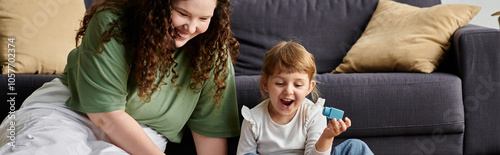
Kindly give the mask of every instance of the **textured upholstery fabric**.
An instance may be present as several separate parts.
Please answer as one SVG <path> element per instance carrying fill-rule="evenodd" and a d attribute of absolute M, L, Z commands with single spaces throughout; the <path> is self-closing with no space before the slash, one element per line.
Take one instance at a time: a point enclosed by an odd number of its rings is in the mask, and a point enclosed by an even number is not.
<path fill-rule="evenodd" d="M 9 73 L 7 63 L 16 66 L 9 68 L 14 70 L 17 74 L 21 73 L 58 74 L 62 72 L 66 64 L 66 58 L 71 49 L 75 48 L 75 42 L 76 30 L 79 30 L 80 22 L 85 12 L 84 2 L 80 0 L 46 0 L 42 1 L 38 0 L 2 0 L 0 7 L 0 39 L 2 42 L 0 45 L 0 58 L 3 66 L 2 71 L 3 75 Z M 7 38 L 15 38 L 14 45 L 15 52 L 7 52 Z M 14 56 L 7 54 L 16 54 Z M 14 61 L 9 60 L 11 57 Z"/>
<path fill-rule="evenodd" d="M 300 43 L 310 52 L 315 56 L 318 73 L 325 73 L 330 72 L 342 62 L 342 58 L 361 35 L 369 21 L 377 5 L 378 0 L 267 0 L 232 0 L 233 10 L 231 17 L 231 26 L 234 33 L 240 44 L 240 50 L 241 54 L 235 67 L 236 75 L 260 75 L 260 70 L 262 65 L 265 52 L 281 41 L 294 40 Z M 421 7 L 426 7 L 440 4 L 440 0 L 396 0 L 398 1 Z"/>
<path fill-rule="evenodd" d="M 335 107 L 345 111 L 345 116 L 353 120 L 353 126 L 338 138 L 366 138 L 371 141 L 366 141 L 370 148 L 377 147 L 374 152 L 381 154 L 391 154 L 396 153 L 409 154 L 413 151 L 430 151 L 425 149 L 419 149 L 419 145 L 427 145 L 428 139 L 432 139 L 432 135 L 444 137 L 436 146 L 444 147 L 448 149 L 433 150 L 437 154 L 446 153 L 456 154 L 462 150 L 462 144 L 464 128 L 464 110 L 462 98 L 461 80 L 455 75 L 444 73 L 433 73 L 429 74 L 417 73 L 355 73 L 351 74 L 317 74 L 318 87 L 322 95 L 326 99 L 325 106 Z M 252 75 L 248 76 L 236 76 L 238 102 L 239 106 L 245 105 L 250 108 L 256 106 L 262 99 L 258 85 L 259 75 Z M 415 135 L 429 135 L 427 137 Z M 337 139 L 333 142 L 338 144 Z M 418 136 L 419 143 L 416 142 Z"/>
<path fill-rule="evenodd" d="M 317 75 L 318 87 L 322 95 L 326 100 L 325 105 L 334 107 L 345 110 L 344 115 L 351 118 L 356 123 L 346 133 L 339 137 L 347 136 L 351 137 L 390 136 L 394 136 L 404 134 L 431 134 L 435 128 L 439 128 L 448 133 L 459 133 L 463 132 L 464 124 L 464 118 L 462 97 L 461 90 L 461 80 L 455 75 L 444 73 L 423 74 L 419 73 L 367 73 L 363 74 L 321 74 Z M 258 86 L 258 82 L 259 76 L 238 76 L 236 79 L 239 105 L 245 105 L 251 108 L 255 106 L 262 100 Z"/>
<path fill-rule="evenodd" d="M 463 145 L 463 133 L 449 134 L 440 134 L 439 128 L 437 128 L 434 134 L 422 135 L 408 135 L 402 136 L 382 137 L 366 137 L 361 140 L 368 144 L 371 150 L 375 153 L 391 155 L 407 154 L 416 155 L 429 155 L 433 154 L 448 155 L 461 155 L 463 151 L 461 147 L 458 147 Z M 333 146 L 336 146 L 345 140 L 345 138 L 335 138 Z M 407 152 L 405 153 L 398 153 L 400 152 Z"/>
<path fill-rule="evenodd" d="M 466 115 L 465 119 L 466 123 L 464 150 L 464 154 L 498 154 L 500 151 L 500 132 L 500 126 L 497 122 L 500 117 L 500 49 L 500 31 L 496 29 L 487 29 L 483 27 L 472 25 L 468 25 L 455 32 L 453 42 L 454 48 L 454 52 L 457 57 L 459 76 L 463 82 L 462 88 L 464 96 L 464 108 Z"/>
<path fill-rule="evenodd" d="M 421 72 L 428 73 L 433 72 L 440 62 L 443 56 L 450 46 L 450 39 L 456 29 L 465 25 L 479 12 L 480 7 L 462 4 L 446 4 L 423 8 L 413 6 L 388 0 L 380 0 L 376 9 L 367 27 L 362 35 L 349 51 L 343 59 L 343 61 L 332 73 L 373 72 L 388 72 L 392 71 L 413 72 Z"/>
<path fill-rule="evenodd" d="M 300 43 L 311 53 L 315 56 L 318 73 L 324 73 L 329 72 L 340 63 L 349 49 L 359 37 L 370 19 L 373 10 L 375 10 L 378 0 L 283 0 L 233 0 L 233 13 L 231 17 L 231 24 L 233 32 L 240 43 L 240 50 L 241 54 L 235 67 L 236 75 L 259 75 L 265 52 L 281 41 L 294 40 Z"/>
<path fill-rule="evenodd" d="M 436 5 L 441 4 L 441 0 L 393 0 L 395 1 L 411 5 L 419 7 L 430 7 Z"/>
<path fill-rule="evenodd" d="M 326 101 L 325 105 L 333 106 L 345 111 L 344 115 L 351 118 L 355 123 L 345 134 L 339 136 L 360 137 L 385 136 L 431 134 L 435 128 L 440 128 L 445 133 L 459 133 L 463 132 L 464 124 L 464 118 L 462 97 L 461 90 L 461 81 L 457 76 L 443 73 L 424 74 L 418 73 L 368 73 L 364 74 L 323 74 L 316 77 L 319 82 L 318 87 L 324 95 Z"/>

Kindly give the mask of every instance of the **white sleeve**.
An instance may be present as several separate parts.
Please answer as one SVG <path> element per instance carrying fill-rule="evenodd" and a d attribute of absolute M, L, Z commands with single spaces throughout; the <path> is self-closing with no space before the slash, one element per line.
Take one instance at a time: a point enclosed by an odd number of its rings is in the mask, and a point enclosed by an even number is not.
<path fill-rule="evenodd" d="M 246 120 L 243 120 L 241 128 L 241 132 L 237 150 L 237 155 L 243 155 L 247 153 L 257 153 L 257 143 L 254 137 L 254 133 L 252 131 L 252 126 L 250 122 Z"/>
<path fill-rule="evenodd" d="M 243 106 L 241 110 L 241 113 L 244 119 L 243 120 L 241 128 L 241 132 L 237 150 L 237 155 L 243 155 L 247 153 L 257 153 L 257 144 L 256 139 L 257 135 L 256 126 L 249 108 L 245 106 Z"/>
<path fill-rule="evenodd" d="M 319 98 L 321 99 L 318 99 L 317 103 L 310 107 L 308 110 L 306 118 L 306 127 L 307 133 L 305 149 L 304 155 L 330 155 L 331 149 L 331 147 L 327 150 L 323 152 L 318 152 L 316 149 L 315 145 L 327 125 L 327 121 L 326 117 L 322 115 L 322 112 L 324 103 L 324 99 Z"/>

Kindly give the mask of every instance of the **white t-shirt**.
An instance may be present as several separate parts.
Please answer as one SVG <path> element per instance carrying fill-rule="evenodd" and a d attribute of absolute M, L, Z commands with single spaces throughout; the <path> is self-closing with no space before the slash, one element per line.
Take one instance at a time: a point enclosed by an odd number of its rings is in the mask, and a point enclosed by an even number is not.
<path fill-rule="evenodd" d="M 280 125 L 273 122 L 270 116 L 268 108 L 270 101 L 269 99 L 262 102 L 250 110 L 248 107 L 244 106 L 241 111 L 244 118 L 242 125 L 238 148 L 237 151 L 237 155 L 242 155 L 248 153 L 257 153 L 261 155 L 271 154 L 290 155 L 314 155 L 319 154 L 330 155 L 331 148 L 323 152 L 318 152 L 314 146 L 327 125 L 327 119 L 322 114 L 324 99 L 320 98 L 316 104 L 306 98 L 294 117 L 288 124 Z"/>

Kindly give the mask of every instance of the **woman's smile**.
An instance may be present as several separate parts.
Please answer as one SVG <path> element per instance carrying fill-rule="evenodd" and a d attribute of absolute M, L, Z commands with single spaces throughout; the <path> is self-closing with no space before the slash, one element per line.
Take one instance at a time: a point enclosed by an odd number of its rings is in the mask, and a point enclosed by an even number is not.
<path fill-rule="evenodd" d="M 189 38 L 189 34 L 187 33 L 183 33 L 176 29 L 177 37 L 177 39 L 181 40 L 188 39 Z"/>

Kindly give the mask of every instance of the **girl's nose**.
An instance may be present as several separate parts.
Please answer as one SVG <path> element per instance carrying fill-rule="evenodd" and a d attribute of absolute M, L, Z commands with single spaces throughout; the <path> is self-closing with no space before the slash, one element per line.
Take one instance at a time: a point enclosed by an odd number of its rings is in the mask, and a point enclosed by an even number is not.
<path fill-rule="evenodd" d="M 284 91 L 285 95 L 293 95 L 293 89 L 291 88 L 294 88 L 289 86 L 287 87 L 286 87 Z"/>

